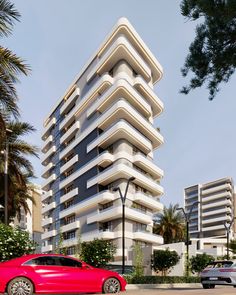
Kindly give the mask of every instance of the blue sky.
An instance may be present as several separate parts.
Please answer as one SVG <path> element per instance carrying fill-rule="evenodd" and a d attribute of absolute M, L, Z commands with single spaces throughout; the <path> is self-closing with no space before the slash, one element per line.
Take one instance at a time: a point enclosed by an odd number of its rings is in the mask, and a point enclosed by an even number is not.
<path fill-rule="evenodd" d="M 162 80 L 155 85 L 155 91 L 164 103 L 165 107 L 163 114 L 155 120 L 155 125 L 161 128 L 161 132 L 165 139 L 164 145 L 155 152 L 155 162 L 165 173 L 162 184 L 166 192 L 161 201 L 166 205 L 173 203 L 183 203 L 183 188 L 198 183 L 210 181 L 221 177 L 230 176 L 236 179 L 235 162 L 236 139 L 235 134 L 235 118 L 236 102 L 234 96 L 236 91 L 235 74 L 227 85 L 222 85 L 221 91 L 213 101 L 208 101 L 208 94 L 206 89 L 197 90 L 186 96 L 179 93 L 179 89 L 188 81 L 181 77 L 180 69 L 183 64 L 190 43 L 194 37 L 195 23 L 188 21 L 181 16 L 179 7 L 180 1 L 174 0 L 121 0 L 117 1 L 105 0 L 33 0 L 14 0 L 13 3 L 22 15 L 21 22 L 16 24 L 12 37 L 1 40 L 2 44 L 10 48 L 17 54 L 25 59 L 32 69 L 31 77 L 21 78 L 21 83 L 17 85 L 22 115 L 22 120 L 30 122 L 38 131 L 27 139 L 31 143 L 42 146 L 41 139 L 43 120 L 49 114 L 50 110 L 58 101 L 74 78 L 110 31 L 119 17 L 126 16 L 164 68 L 164 75 Z M 42 170 L 39 160 L 32 160 L 38 177 L 37 183 L 43 182 L 40 177 Z"/>

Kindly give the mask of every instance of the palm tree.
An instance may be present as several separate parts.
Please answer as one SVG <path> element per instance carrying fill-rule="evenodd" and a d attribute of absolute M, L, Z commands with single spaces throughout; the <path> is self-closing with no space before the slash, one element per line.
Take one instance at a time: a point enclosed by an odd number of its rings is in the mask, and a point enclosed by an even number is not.
<path fill-rule="evenodd" d="M 9 149 L 8 164 L 8 211 L 10 219 L 15 216 L 20 214 L 20 208 L 24 208 L 25 212 L 30 212 L 27 203 L 27 199 L 32 199 L 30 193 L 30 181 L 34 176 L 34 171 L 31 163 L 27 157 L 30 156 L 34 156 L 38 157 L 38 148 L 28 143 L 21 138 L 35 130 L 30 124 L 22 122 L 10 122 L 5 126 L 12 131 L 8 136 L 4 138 L 4 144 L 8 140 Z M 4 205 L 3 204 L 4 194 L 4 155 L 0 153 L 0 204 Z"/>
<path fill-rule="evenodd" d="M 160 213 L 155 216 L 153 232 L 156 234 L 163 236 L 164 240 L 164 243 L 167 244 L 182 241 L 184 240 L 185 233 L 184 226 L 184 218 L 182 212 L 176 210 L 179 206 L 178 204 L 174 205 L 170 204 L 168 208 L 164 207 L 163 213 Z"/>
<path fill-rule="evenodd" d="M 30 70 L 28 66 L 24 63 L 24 61 L 13 53 L 7 48 L 0 46 L 0 131 L 0 142 L 4 136 L 5 124 L 5 118 L 12 114 L 15 118 L 19 118 L 19 112 L 17 104 L 17 94 L 15 84 L 18 80 L 18 75 L 21 74 L 27 75 Z M 15 21 L 19 21 L 20 16 L 19 12 L 15 9 L 14 5 L 8 0 L 0 0 L 0 37 L 8 36 L 12 32 L 13 26 Z"/>

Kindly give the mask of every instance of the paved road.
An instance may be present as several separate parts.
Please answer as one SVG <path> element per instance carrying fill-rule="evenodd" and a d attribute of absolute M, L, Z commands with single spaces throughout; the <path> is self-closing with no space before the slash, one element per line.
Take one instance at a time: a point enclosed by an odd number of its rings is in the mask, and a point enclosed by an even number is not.
<path fill-rule="evenodd" d="M 215 289 L 211 289 L 193 288 L 185 288 L 165 289 L 154 289 L 146 290 L 148 289 L 136 290 L 128 290 L 125 292 L 120 293 L 120 295 L 225 295 L 236 294 L 236 289 L 232 287 L 230 287 L 216 286 Z"/>

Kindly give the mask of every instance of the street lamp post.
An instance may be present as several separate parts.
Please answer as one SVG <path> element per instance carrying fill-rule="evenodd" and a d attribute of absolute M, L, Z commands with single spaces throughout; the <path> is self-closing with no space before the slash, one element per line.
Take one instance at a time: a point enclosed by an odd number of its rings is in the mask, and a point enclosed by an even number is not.
<path fill-rule="evenodd" d="M 232 218 L 231 222 L 230 223 L 226 222 L 224 224 L 225 230 L 226 228 L 227 240 L 227 261 L 229 258 L 229 238 L 230 230 L 235 218 Z"/>
<path fill-rule="evenodd" d="M 6 226 L 8 223 L 8 167 L 9 149 L 9 141 L 7 135 L 13 132 L 9 129 L 6 129 L 6 142 L 4 154 L 5 155 L 4 170 L 4 222 Z"/>
<path fill-rule="evenodd" d="M 118 191 L 119 193 L 122 204 L 122 274 L 126 273 L 125 272 L 125 203 L 128 190 L 129 184 L 131 182 L 135 180 L 135 177 L 130 177 L 127 182 L 127 183 L 124 195 L 122 193 L 119 187 L 114 188 L 113 191 Z"/>
<path fill-rule="evenodd" d="M 179 207 L 181 208 L 177 208 L 177 210 L 181 210 L 183 213 L 185 219 L 186 225 L 186 256 L 187 262 L 186 267 L 186 271 L 187 277 L 189 274 L 189 246 L 190 242 L 189 235 L 189 223 L 193 209 L 198 203 L 199 205 L 199 201 L 196 201 L 191 205 L 189 213 L 186 213 L 184 209 L 185 208 Z"/>

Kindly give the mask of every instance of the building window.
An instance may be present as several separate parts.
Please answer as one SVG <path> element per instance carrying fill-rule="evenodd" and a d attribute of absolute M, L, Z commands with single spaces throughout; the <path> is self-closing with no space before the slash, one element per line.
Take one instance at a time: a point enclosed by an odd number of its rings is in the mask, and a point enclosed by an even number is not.
<path fill-rule="evenodd" d="M 138 231 L 145 232 L 147 231 L 147 225 L 145 224 L 140 223 L 136 222 L 133 224 L 133 231 L 136 232 Z"/>
<path fill-rule="evenodd" d="M 66 172 L 65 173 L 65 178 L 69 177 L 73 172 L 75 170 L 73 168 L 71 169 Z"/>
<path fill-rule="evenodd" d="M 74 199 L 72 199 L 64 203 L 64 209 L 66 209 L 74 205 Z"/>
<path fill-rule="evenodd" d="M 113 205 L 113 201 L 112 201 L 110 202 L 109 202 L 105 204 L 101 205 L 100 210 L 101 211 L 105 210 L 106 209 L 111 208 Z"/>
<path fill-rule="evenodd" d="M 75 255 L 75 248 L 73 245 L 72 247 L 68 247 L 66 250 L 66 254 L 69 255 Z"/>
<path fill-rule="evenodd" d="M 68 216 L 66 219 L 65 217 L 65 225 L 75 222 L 75 215 L 70 215 L 72 216 Z"/>
<path fill-rule="evenodd" d="M 74 189 L 74 185 L 73 184 L 69 185 L 69 186 L 65 188 L 65 194 L 66 194 L 73 190 Z"/>
<path fill-rule="evenodd" d="M 72 231 L 64 233 L 64 240 L 74 239 L 76 236 L 76 235 L 75 231 Z"/>

